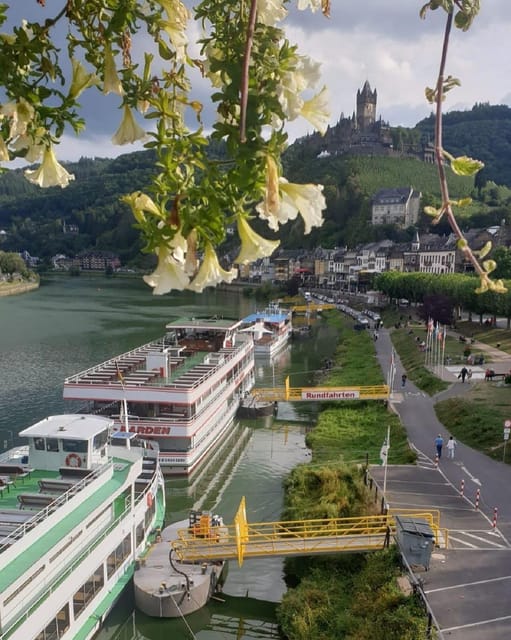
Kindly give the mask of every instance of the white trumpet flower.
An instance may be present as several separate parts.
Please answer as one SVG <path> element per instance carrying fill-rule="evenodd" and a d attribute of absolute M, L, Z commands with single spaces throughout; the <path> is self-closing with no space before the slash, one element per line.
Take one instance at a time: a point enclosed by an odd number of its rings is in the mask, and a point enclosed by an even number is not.
<path fill-rule="evenodd" d="M 280 244 L 280 241 L 274 241 L 266 239 L 254 232 L 246 220 L 243 216 L 237 216 L 237 222 L 238 234 L 242 242 L 240 252 L 234 262 L 240 264 L 247 264 L 261 258 L 270 256 Z"/>
<path fill-rule="evenodd" d="M 221 282 L 225 282 L 229 283 L 237 277 L 237 269 L 233 268 L 228 271 L 223 269 L 219 263 L 217 255 L 212 246 L 208 244 L 205 249 L 205 253 L 203 261 L 197 275 L 191 283 L 188 288 L 200 293 L 206 287 L 211 286 L 215 286 Z"/>
<path fill-rule="evenodd" d="M 312 227 L 318 227 L 322 225 L 323 221 L 322 212 L 326 207 L 326 202 L 322 192 L 323 190 L 323 185 L 309 184 L 300 184 L 290 183 L 284 178 L 280 178 L 281 204 L 281 211 L 279 218 L 295 219 L 297 212 L 299 212 L 304 222 L 305 227 L 304 234 L 310 233 Z"/>
<path fill-rule="evenodd" d="M 175 253 L 163 244 L 158 249 L 158 266 L 152 274 L 143 276 L 144 281 L 153 288 L 153 295 L 162 295 L 172 290 L 182 290 L 186 288 L 189 283 L 189 278 L 184 271 L 183 261 L 178 259 L 172 254 Z"/>
<path fill-rule="evenodd" d="M 43 127 L 39 127 L 32 135 L 24 134 L 19 136 L 10 144 L 10 148 L 15 152 L 24 152 L 23 156 L 26 161 L 32 163 L 38 162 L 43 154 L 46 147 L 44 140 L 44 135 L 46 131 Z"/>
<path fill-rule="evenodd" d="M 112 137 L 113 144 L 122 145 L 135 142 L 144 139 L 146 136 L 146 131 L 139 126 L 133 116 L 132 111 L 128 105 L 124 105 L 123 110 L 123 117 L 120 125 L 116 132 Z"/>
<path fill-rule="evenodd" d="M 122 197 L 121 200 L 125 202 L 130 206 L 135 217 L 139 223 L 143 223 L 146 221 L 145 212 L 149 213 L 164 220 L 164 215 L 161 210 L 148 195 L 141 192 L 142 191 L 137 191 Z"/>
<path fill-rule="evenodd" d="M 99 81 L 97 77 L 94 73 L 88 73 L 80 62 L 74 58 L 71 59 L 72 65 L 72 80 L 69 92 L 69 98 L 75 99 L 85 90 L 90 87 L 98 84 Z"/>
<path fill-rule="evenodd" d="M 28 181 L 43 188 L 55 186 L 59 186 L 63 188 L 67 187 L 70 181 L 74 180 L 74 175 L 69 173 L 57 160 L 52 146 L 46 148 L 43 154 L 43 160 L 38 169 L 32 170 L 26 169 L 24 174 Z"/>
<path fill-rule="evenodd" d="M 24 135 L 27 130 L 28 124 L 33 120 L 35 113 L 34 107 L 29 102 L 23 98 L 20 98 L 18 102 L 11 101 L 5 104 L 0 107 L 0 116 L 5 116 L 11 119 L 11 123 L 9 135 L 9 139 L 13 140 L 20 135 Z"/>
<path fill-rule="evenodd" d="M 288 13 L 283 4 L 282 0 L 257 0 L 257 17 L 258 21 L 268 26 L 273 26 L 278 22 L 284 19 Z"/>
<path fill-rule="evenodd" d="M 121 82 L 118 76 L 114 56 L 109 42 L 107 41 L 104 48 L 104 68 L 103 66 L 104 79 L 103 94 L 115 93 L 121 96 L 125 93 Z"/>
<path fill-rule="evenodd" d="M 329 93 L 326 85 L 318 94 L 311 99 L 304 102 L 300 112 L 303 117 L 307 120 L 324 136 L 329 123 L 331 115 L 329 105 Z"/>

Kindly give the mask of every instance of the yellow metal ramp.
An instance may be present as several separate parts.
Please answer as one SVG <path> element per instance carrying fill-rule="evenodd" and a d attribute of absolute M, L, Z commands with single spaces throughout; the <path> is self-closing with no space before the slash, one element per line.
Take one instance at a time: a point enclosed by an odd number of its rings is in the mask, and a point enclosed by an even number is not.
<path fill-rule="evenodd" d="M 261 523 L 249 524 L 246 519 L 245 502 L 243 497 L 232 525 L 215 527 L 199 536 L 193 535 L 189 529 L 180 530 L 178 534 L 179 538 L 171 543 L 174 550 L 181 561 L 188 562 L 215 560 L 237 559 L 240 566 L 245 558 L 252 558 L 272 556 L 287 556 L 310 555 L 346 552 L 363 552 L 381 549 L 389 545 L 395 533 L 396 528 L 394 516 L 402 512 L 395 512 L 384 515 L 345 518 Z M 439 513 L 407 512 L 407 515 L 423 519 L 430 525 L 435 535 L 436 544 L 440 543 Z"/>
<path fill-rule="evenodd" d="M 332 387 L 328 386 L 320 387 L 291 387 L 289 384 L 289 376 L 285 381 L 285 387 L 257 388 L 250 391 L 257 401 L 269 402 L 288 401 L 294 402 L 319 401 L 371 400 L 388 400 L 390 392 L 389 385 L 356 386 L 348 387 Z"/>

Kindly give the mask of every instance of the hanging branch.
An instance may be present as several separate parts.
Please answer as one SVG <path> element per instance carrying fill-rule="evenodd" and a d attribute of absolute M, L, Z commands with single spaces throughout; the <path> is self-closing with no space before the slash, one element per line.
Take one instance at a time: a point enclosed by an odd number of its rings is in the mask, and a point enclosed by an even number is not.
<path fill-rule="evenodd" d="M 245 47 L 242 70 L 241 85 L 240 112 L 240 143 L 246 143 L 246 117 L 248 97 L 249 81 L 249 74 L 250 60 L 254 34 L 257 11 L 257 0 L 251 0 L 251 2 Z"/>
<path fill-rule="evenodd" d="M 475 16 L 479 10 L 479 0 L 468 0 L 465 4 L 455 0 L 452 4 L 447 3 L 443 5 L 447 14 L 438 76 L 435 89 L 426 88 L 426 97 L 430 102 L 435 104 L 435 157 L 439 178 L 442 202 L 439 209 L 432 207 L 425 207 L 425 213 L 433 217 L 433 224 L 437 224 L 445 213 L 451 228 L 457 239 L 457 245 L 472 265 L 481 280 L 481 285 L 477 290 L 478 294 L 488 290 L 503 293 L 507 291 L 501 280 L 492 281 L 489 276 L 496 267 L 495 261 L 491 260 L 480 262 L 491 250 L 491 243 L 487 243 L 481 251 L 475 252 L 471 249 L 456 219 L 452 205 L 465 206 L 471 202 L 470 197 L 453 202 L 450 197 L 445 168 L 446 159 L 450 164 L 451 168 L 455 174 L 467 176 L 475 175 L 484 166 L 482 162 L 466 156 L 454 157 L 443 148 L 443 120 L 442 105 L 446 93 L 454 87 L 460 85 L 459 80 L 450 76 L 445 77 L 445 70 L 449 43 L 454 19 L 456 26 L 465 31 L 469 28 Z M 424 17 L 426 9 L 436 9 L 439 5 L 438 0 L 432 0 L 421 10 L 421 17 Z M 454 16 L 454 7 L 458 7 L 458 12 Z"/>

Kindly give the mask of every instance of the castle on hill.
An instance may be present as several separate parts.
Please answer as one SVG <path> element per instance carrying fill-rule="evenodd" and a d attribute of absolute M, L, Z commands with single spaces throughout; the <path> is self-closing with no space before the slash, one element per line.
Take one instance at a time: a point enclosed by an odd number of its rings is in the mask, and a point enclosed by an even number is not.
<path fill-rule="evenodd" d="M 382 120 L 381 116 L 377 119 L 376 115 L 377 99 L 377 90 L 373 91 L 367 80 L 362 89 L 357 91 L 356 102 L 356 110 L 351 117 L 345 117 L 342 113 L 338 122 L 334 126 L 329 126 L 324 136 L 318 133 L 314 133 L 307 136 L 300 141 L 310 149 L 314 150 L 320 157 L 332 155 L 382 155 L 398 157 L 416 157 L 428 161 L 433 161 L 433 150 L 430 145 L 415 147 L 400 145 L 396 148 L 393 142 L 393 137 L 389 123 Z"/>

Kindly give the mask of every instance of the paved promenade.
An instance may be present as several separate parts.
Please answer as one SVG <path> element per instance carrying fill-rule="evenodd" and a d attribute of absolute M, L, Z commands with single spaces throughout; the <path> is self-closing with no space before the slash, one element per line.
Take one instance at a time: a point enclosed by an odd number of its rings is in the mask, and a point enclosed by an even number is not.
<path fill-rule="evenodd" d="M 493 460 L 467 446 L 459 437 L 454 460 L 447 459 L 445 447 L 439 465 L 435 464 L 434 438 L 441 432 L 446 442 L 450 433 L 437 419 L 433 406 L 437 401 L 466 393 L 470 386 L 457 380 L 457 368 L 442 367 L 442 377 L 451 383 L 450 388 L 431 398 L 408 381 L 401 389 L 401 376 L 404 371 L 398 358 L 391 406 L 398 413 L 407 432 L 410 443 L 418 455 L 418 464 L 414 466 L 387 466 L 386 500 L 391 507 L 433 509 L 441 510 L 441 526 L 449 529 L 449 544 L 447 549 L 437 549 L 433 553 L 429 571 L 419 570 L 416 575 L 420 579 L 435 620 L 440 630 L 439 637 L 449 640 L 494 640 L 511 637 L 511 466 Z M 475 348 L 486 351 L 487 364 L 499 372 L 508 372 L 511 367 L 510 355 L 477 343 Z M 392 346 L 388 332 L 382 329 L 375 344 L 379 362 L 386 377 L 390 363 Z M 383 467 L 371 467 L 371 474 L 382 490 L 383 484 Z M 498 517 L 494 527 L 495 512 Z"/>

